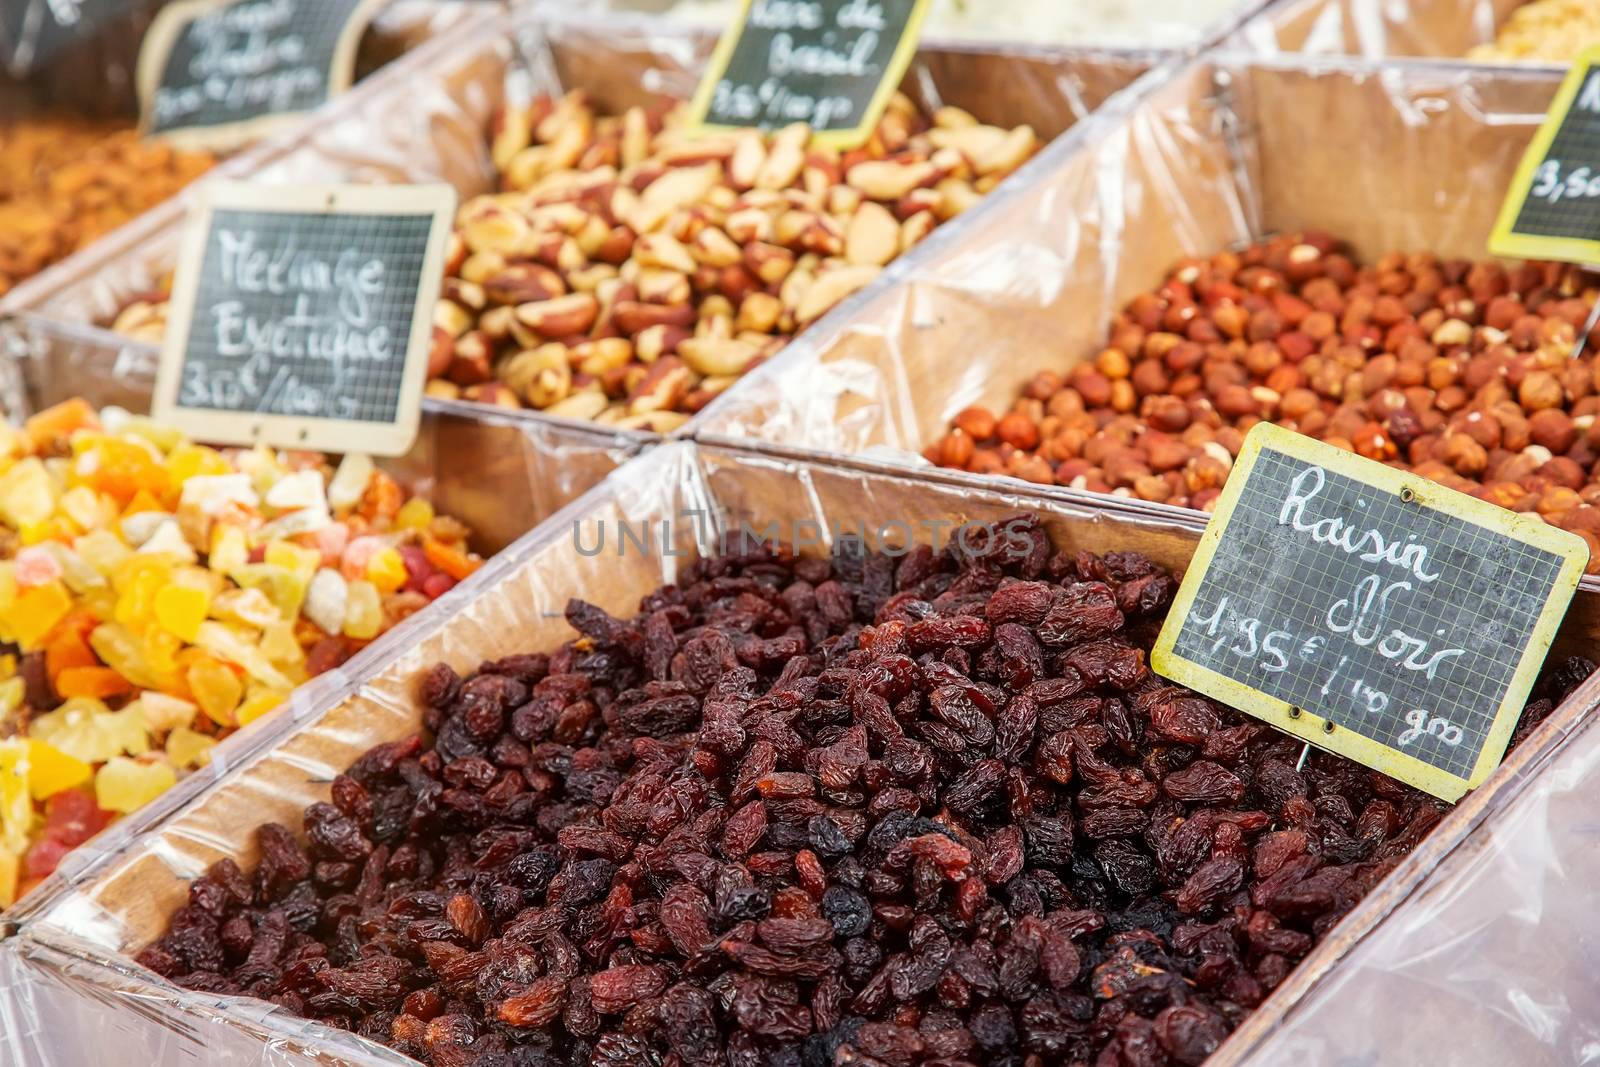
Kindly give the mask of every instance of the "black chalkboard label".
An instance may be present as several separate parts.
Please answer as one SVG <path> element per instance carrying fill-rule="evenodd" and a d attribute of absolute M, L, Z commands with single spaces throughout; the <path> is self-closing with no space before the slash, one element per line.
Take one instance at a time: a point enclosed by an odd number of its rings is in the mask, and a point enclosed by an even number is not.
<path fill-rule="evenodd" d="M 415 438 L 434 305 L 441 285 L 443 252 L 455 204 L 455 192 L 448 186 L 284 188 L 212 182 L 201 188 L 180 257 L 154 407 L 156 415 L 205 440 L 399 455 Z"/>
<path fill-rule="evenodd" d="M 843 148 L 856 147 L 869 137 L 914 54 L 929 0 L 745 0 L 742 10 L 720 40 L 691 108 L 690 125 L 705 129 L 749 128 L 772 129 L 798 123 L 808 124 L 819 137 Z"/>
<path fill-rule="evenodd" d="M 1588 48 L 1571 66 L 1542 124 L 1527 148 L 1509 188 L 1488 245 L 1491 253 L 1508 257 L 1550 259 L 1589 264 L 1600 263 L 1600 48 Z"/>
<path fill-rule="evenodd" d="M 90 38 L 113 16 L 130 6 L 130 0 L 0 0 L 0 53 L 5 59 L 4 68 L 14 77 L 22 78 L 47 63 L 64 48 Z"/>
<path fill-rule="evenodd" d="M 1587 543 L 1578 536 L 1272 425 L 1260 423 L 1250 432 L 1151 657 L 1155 671 L 1303 738 L 1451 801 L 1481 782 L 1499 762 L 1588 559 Z"/>
<path fill-rule="evenodd" d="M 141 50 L 138 79 L 145 132 L 192 144 L 226 149 L 263 135 L 271 124 L 315 108 L 350 86 L 359 37 L 385 0 L 188 0 L 165 7 L 147 34 Z"/>

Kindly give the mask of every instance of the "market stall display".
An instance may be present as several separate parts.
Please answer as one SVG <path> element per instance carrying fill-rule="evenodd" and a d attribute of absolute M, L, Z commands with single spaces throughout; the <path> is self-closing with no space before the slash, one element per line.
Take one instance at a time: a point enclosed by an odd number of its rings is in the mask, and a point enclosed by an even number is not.
<path fill-rule="evenodd" d="M 268 1039 L 288 1064 L 321 1052 L 365 1063 L 409 1062 L 295 1014 L 331 1019 L 428 1062 L 457 1062 L 527 1044 L 524 1054 L 658 1055 L 691 1038 L 667 1005 L 700 1015 L 699 983 L 736 995 L 706 1034 L 744 1054 L 859 1041 L 869 1048 L 950 1049 L 957 1060 L 1114 1047 L 1212 1049 L 1253 1003 L 1271 1017 L 1287 1009 L 1269 993 L 1321 938 L 1365 888 L 1414 874 L 1401 853 L 1464 827 L 1439 804 L 1330 756 L 1296 767 L 1300 745 L 1149 675 L 1140 650 L 1196 537 L 1181 527 L 961 484 L 669 444 L 650 451 L 570 512 L 487 565 L 474 603 L 414 634 L 416 644 L 147 835 L 126 842 L 79 891 L 39 901 L 35 929 L 88 934 L 90 956 L 131 957 L 190 978 L 191 992 L 141 976 L 179 1015 L 129 1038 L 250 1050 Z M 717 531 L 743 527 L 773 544 L 787 531 L 812 542 L 798 557 L 755 547 L 717 563 Z M 1211 908 L 1284 859 L 1249 907 L 1261 916 L 1225 937 Z M 1556 695 L 1587 673 L 1581 662 L 1562 668 L 1576 632 L 1551 664 Z M 1530 713 L 1566 723 L 1582 709 L 1541 702 Z M 863 541 L 829 560 L 816 538 Z M 906 528 L 942 551 L 899 549 Z M 275 1008 L 231 998 L 245 990 L 271 994 Z M 1539 746 L 1548 732 L 1534 727 L 1517 744 Z M 945 915 L 936 934 L 917 914 Z M 530 966 L 526 936 L 545 947 Z"/>
<path fill-rule="evenodd" d="M 728 0 L 392 5 L 374 25 L 361 84 L 237 156 L 190 156 L 129 135 L 133 56 L 156 1 L 82 8 L 104 35 L 44 56 L 34 27 L 1 16 L 0 151 L 0 1061 L 20 1067 L 230 1066 L 1002 1067 L 1582 1061 L 1600 1038 L 1585 992 L 1600 564 L 1600 286 L 1585 265 L 1491 258 L 1582 256 L 1600 200 L 1583 67 L 1558 84 L 1594 13 L 1576 0 L 1362 0 L 1046 5 L 931 0 L 919 44 L 896 52 L 911 3 L 757 1 L 758 32 L 712 56 Z M 403 372 L 429 378 L 415 447 L 389 460 L 363 415 L 342 457 L 301 451 L 316 426 L 256 425 L 257 448 L 191 440 L 151 419 L 153 384 L 195 353 L 165 353 L 172 269 L 205 174 L 309 192 L 308 217 L 364 185 L 445 184 L 459 203 L 430 335 Z M 310 225 L 249 262 L 294 329 L 324 313 L 293 294 L 337 292 L 357 268 L 357 246 Z M 344 360 L 268 327 L 228 353 L 255 387 L 291 360 Z M 376 229 L 395 276 L 441 275 Z M 1306 477 L 1331 490 L 1303 525 L 1290 505 Z M 332 313 L 373 325 L 356 299 Z"/>

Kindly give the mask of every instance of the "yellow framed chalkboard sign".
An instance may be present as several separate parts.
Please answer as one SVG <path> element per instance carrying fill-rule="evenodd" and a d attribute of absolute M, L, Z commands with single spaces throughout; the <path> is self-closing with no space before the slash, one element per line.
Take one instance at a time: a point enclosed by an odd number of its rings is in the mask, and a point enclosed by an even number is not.
<path fill-rule="evenodd" d="M 769 130 L 801 123 L 808 125 L 819 142 L 843 149 L 858 147 L 870 137 L 915 54 L 921 30 L 931 0 L 743 0 L 734 19 L 720 39 L 690 107 L 688 127 L 691 131 L 718 132 L 754 128 Z"/>
<path fill-rule="evenodd" d="M 1588 544 L 1577 535 L 1264 422 L 1251 429 L 1151 655 L 1154 671 L 1287 732 L 1452 802 L 1483 781 L 1499 763 L 1587 562 Z"/>
<path fill-rule="evenodd" d="M 1488 248 L 1493 255 L 1526 259 L 1547 259 L 1578 263 L 1600 263 L 1600 46 L 1589 47 L 1572 63 L 1551 104 L 1546 117 L 1527 148 L 1509 186 L 1489 240 Z"/>
<path fill-rule="evenodd" d="M 212 181 L 199 187 L 182 243 L 152 408 L 154 416 L 208 442 L 392 455 L 408 452 L 418 432 L 433 312 L 442 284 L 445 248 L 457 198 L 450 185 L 293 187 Z"/>
<path fill-rule="evenodd" d="M 143 133 L 185 147 L 231 150 L 257 139 L 347 90 L 353 82 L 358 46 L 363 33 L 389 0 L 178 0 L 162 8 L 142 41 L 136 73 Z"/>

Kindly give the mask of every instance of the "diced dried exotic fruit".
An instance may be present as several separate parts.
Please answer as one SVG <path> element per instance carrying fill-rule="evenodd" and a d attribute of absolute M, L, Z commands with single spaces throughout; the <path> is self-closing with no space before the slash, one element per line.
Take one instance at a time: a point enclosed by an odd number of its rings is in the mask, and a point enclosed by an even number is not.
<path fill-rule="evenodd" d="M 218 738 L 277 707 L 300 681 L 336 666 L 399 619 L 437 596 L 478 565 L 460 524 L 436 517 L 424 500 L 410 499 L 365 456 L 347 456 L 336 470 L 316 454 L 207 449 L 152 421 L 74 400 L 40 413 L 19 430 L 0 426 L 0 653 L 0 755 L 0 785 L 15 784 L 0 803 L 0 907 L 53 868 L 57 859 L 118 813 L 131 812 L 203 762 Z M 369 577 L 346 584 L 339 571 L 359 543 Z M 449 571 L 429 560 L 425 545 L 450 557 Z M 69 805 L 74 817 L 51 820 L 51 804 Z"/>

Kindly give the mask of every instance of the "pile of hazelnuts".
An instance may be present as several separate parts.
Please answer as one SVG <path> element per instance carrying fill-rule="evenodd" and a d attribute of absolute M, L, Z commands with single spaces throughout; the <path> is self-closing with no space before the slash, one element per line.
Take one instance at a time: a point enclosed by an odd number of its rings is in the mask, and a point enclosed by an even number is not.
<path fill-rule="evenodd" d="M 1362 266 L 1327 234 L 1281 234 L 1237 250 L 1179 263 L 1157 290 L 1136 296 L 1113 322 L 1105 349 L 1067 371 L 1037 373 L 1006 414 L 968 407 L 925 453 L 934 464 L 1203 510 L 1213 507 L 1249 428 L 1263 419 L 1414 472 L 1511 510 L 1532 513 L 1585 537 L 1600 560 L 1600 369 L 1594 356 L 1600 329 L 1573 355 L 1600 285 L 1576 267 L 1554 263 L 1502 264 L 1393 253 Z"/>

